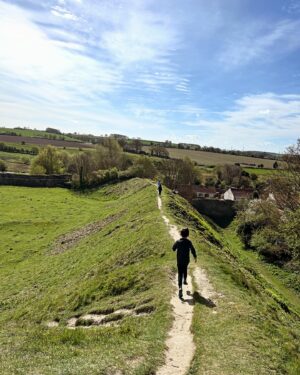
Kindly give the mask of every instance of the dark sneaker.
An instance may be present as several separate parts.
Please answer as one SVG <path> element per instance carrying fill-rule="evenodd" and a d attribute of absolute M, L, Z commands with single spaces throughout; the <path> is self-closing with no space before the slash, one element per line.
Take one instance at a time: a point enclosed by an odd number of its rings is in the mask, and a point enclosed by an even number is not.
<path fill-rule="evenodd" d="M 184 280 L 184 285 L 188 285 L 188 284 L 187 280 Z"/>
<path fill-rule="evenodd" d="M 179 298 L 182 299 L 183 295 L 182 289 L 179 289 Z"/>

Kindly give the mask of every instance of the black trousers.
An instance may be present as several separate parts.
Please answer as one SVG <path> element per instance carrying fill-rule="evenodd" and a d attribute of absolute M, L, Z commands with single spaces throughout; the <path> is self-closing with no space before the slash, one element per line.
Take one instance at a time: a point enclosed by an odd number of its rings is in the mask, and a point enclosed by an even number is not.
<path fill-rule="evenodd" d="M 183 278 L 186 282 L 187 277 L 187 273 L 188 263 L 177 263 L 178 271 L 178 284 L 179 288 L 183 288 L 182 287 Z"/>

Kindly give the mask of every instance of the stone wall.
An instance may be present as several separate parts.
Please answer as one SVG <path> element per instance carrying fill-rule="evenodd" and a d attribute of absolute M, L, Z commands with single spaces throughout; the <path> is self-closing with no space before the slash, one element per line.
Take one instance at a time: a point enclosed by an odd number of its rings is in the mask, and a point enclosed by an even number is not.
<path fill-rule="evenodd" d="M 24 186 L 31 187 L 57 187 L 70 188 L 71 175 L 36 175 L 20 174 L 5 172 L 0 172 L 0 185 Z"/>
<path fill-rule="evenodd" d="M 208 199 L 203 199 L 200 198 L 192 200 L 192 205 L 202 214 L 214 220 L 218 225 L 225 226 L 232 221 L 236 213 L 236 210 L 233 201 L 226 200 Z"/>

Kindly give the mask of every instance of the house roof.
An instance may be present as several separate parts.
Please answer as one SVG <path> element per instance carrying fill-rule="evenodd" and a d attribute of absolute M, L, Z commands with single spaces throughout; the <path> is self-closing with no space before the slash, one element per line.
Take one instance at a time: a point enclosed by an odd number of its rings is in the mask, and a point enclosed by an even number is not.
<path fill-rule="evenodd" d="M 231 188 L 231 190 L 235 198 L 244 198 L 244 197 L 246 198 L 252 195 L 253 194 L 253 190 L 251 189 L 237 189 Z"/>

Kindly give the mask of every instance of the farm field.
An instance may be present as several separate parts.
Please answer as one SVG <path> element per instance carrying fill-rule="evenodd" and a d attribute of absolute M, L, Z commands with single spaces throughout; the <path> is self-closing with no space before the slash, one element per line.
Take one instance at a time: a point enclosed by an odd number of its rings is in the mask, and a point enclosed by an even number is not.
<path fill-rule="evenodd" d="M 28 129 L 10 128 L 0 127 L 0 134 L 6 135 L 4 134 L 10 134 L 8 133 L 12 132 L 16 133 L 18 136 L 29 137 L 39 137 L 43 138 L 52 137 L 56 136 L 58 140 L 64 138 L 64 140 L 68 141 L 81 142 L 76 139 L 63 134 L 59 134 L 49 133 L 45 131 L 39 130 Z"/>
<path fill-rule="evenodd" d="M 171 148 L 167 148 L 168 151 L 171 158 L 175 158 L 182 159 L 187 157 L 201 165 L 209 165 L 213 166 L 218 165 L 240 163 L 248 163 L 263 164 L 267 168 L 272 168 L 275 160 L 255 158 L 243 156 L 225 154 L 208 152 L 191 150 L 187 150 Z M 149 152 L 150 146 L 144 146 L 143 149 L 144 151 Z"/>
<path fill-rule="evenodd" d="M 0 142 L 11 143 L 22 144 L 23 141 L 26 144 L 42 146 L 48 145 L 52 145 L 56 147 L 69 147 L 88 148 L 95 147 L 92 145 L 78 142 L 74 140 L 74 141 L 59 140 L 53 139 L 24 136 L 1 135 L 0 136 Z"/>
<path fill-rule="evenodd" d="M 23 173 L 29 173 L 30 163 L 33 157 L 32 155 L 27 154 L 11 153 L 0 151 L 0 160 L 3 160 L 7 166 L 7 170 L 10 172 Z"/>

